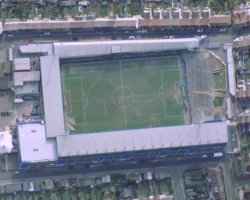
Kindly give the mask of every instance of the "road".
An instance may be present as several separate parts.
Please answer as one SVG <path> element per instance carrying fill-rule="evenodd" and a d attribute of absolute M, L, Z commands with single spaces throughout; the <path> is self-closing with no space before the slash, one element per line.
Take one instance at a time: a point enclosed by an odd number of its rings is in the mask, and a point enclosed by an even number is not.
<path fill-rule="evenodd" d="M 136 165 L 127 164 L 127 165 L 111 165 L 101 168 L 96 167 L 92 168 L 84 168 L 79 166 L 72 169 L 68 169 L 64 167 L 38 168 L 40 169 L 22 170 L 18 175 L 14 171 L 10 172 L 4 172 L 0 173 L 0 185 L 22 182 L 29 182 L 37 180 L 51 179 L 72 178 L 84 178 L 96 176 L 103 176 L 108 174 L 123 173 L 144 173 L 150 171 L 162 170 L 162 169 L 166 170 L 170 172 L 174 191 L 177 200 L 184 200 L 185 198 L 184 188 L 183 181 L 183 173 L 186 169 L 190 168 L 205 167 L 211 167 L 218 166 L 218 160 L 195 160 L 192 162 L 180 161 L 171 163 L 167 162 L 155 163 L 140 163 Z"/>
<path fill-rule="evenodd" d="M 236 189 L 235 184 L 235 180 L 233 179 L 232 172 L 232 159 L 230 157 L 226 157 L 228 158 L 223 161 L 225 162 L 221 162 L 219 165 L 222 167 L 223 175 L 225 186 L 227 197 L 228 200 L 233 200 L 237 199 L 236 194 L 237 187 Z"/>
<path fill-rule="evenodd" d="M 180 166 L 175 166 L 174 168 L 170 168 L 172 184 L 173 184 L 172 186 L 174 189 L 174 195 L 177 200 L 182 199 L 184 200 L 185 198 L 184 186 L 183 181 L 183 170 L 181 170 Z"/>
<path fill-rule="evenodd" d="M 136 37 L 143 38 L 157 38 L 166 36 L 183 37 L 192 37 L 196 35 L 224 34 L 231 33 L 231 28 L 214 28 L 212 29 L 208 29 L 201 32 L 196 30 L 181 31 L 179 30 L 168 30 L 154 29 L 156 30 L 151 29 L 143 32 L 140 30 L 134 29 L 136 30 L 109 30 L 105 29 L 91 30 L 84 30 L 82 29 L 53 31 L 49 30 L 41 31 L 40 32 L 36 31 L 22 31 L 4 32 L 0 38 L 11 41 L 16 40 L 23 40 L 44 39 L 48 39 L 46 40 L 53 39 L 67 41 L 82 39 L 99 38 L 97 39 L 106 38 L 110 38 L 114 40 L 117 39 L 127 39 L 132 35 Z"/>

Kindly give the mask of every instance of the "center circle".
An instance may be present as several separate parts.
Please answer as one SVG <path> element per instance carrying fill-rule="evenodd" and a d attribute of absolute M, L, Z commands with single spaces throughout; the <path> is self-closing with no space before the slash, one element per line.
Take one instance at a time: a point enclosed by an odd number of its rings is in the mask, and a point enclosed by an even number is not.
<path fill-rule="evenodd" d="M 133 104 L 134 100 L 134 92 L 131 90 L 132 89 L 126 86 L 122 86 L 124 87 L 119 87 L 115 88 L 115 89 L 112 94 L 112 98 L 113 102 L 117 107 L 121 108 L 128 107 Z"/>

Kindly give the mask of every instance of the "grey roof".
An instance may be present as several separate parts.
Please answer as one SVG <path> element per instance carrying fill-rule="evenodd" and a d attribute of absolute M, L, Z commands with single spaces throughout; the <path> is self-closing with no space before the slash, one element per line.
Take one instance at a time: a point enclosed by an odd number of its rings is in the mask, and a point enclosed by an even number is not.
<path fill-rule="evenodd" d="M 134 40 L 100 41 L 76 42 L 60 42 L 54 43 L 54 53 L 61 58 L 79 57 L 105 55 L 114 53 L 141 52 L 163 51 L 172 50 L 179 50 L 193 48 L 199 48 L 199 39 L 195 38 L 182 38 L 180 39 L 162 39 L 140 40 Z"/>
<path fill-rule="evenodd" d="M 34 163 L 35 162 L 53 161 L 57 160 L 56 143 L 55 139 L 50 139 L 46 138 L 46 135 L 45 128 L 44 124 L 36 123 L 37 124 L 33 123 L 32 124 L 28 124 L 18 125 L 18 129 L 19 141 L 20 149 L 21 161 L 24 162 Z"/>
<path fill-rule="evenodd" d="M 63 109 L 62 92 L 60 72 L 59 59 L 59 57 L 55 55 L 51 55 L 53 56 L 44 56 L 40 57 L 41 68 L 42 82 L 43 97 L 44 107 L 45 119 L 47 138 L 59 136 L 65 134 L 64 117 Z"/>
<path fill-rule="evenodd" d="M 227 61 L 228 75 L 229 91 L 232 96 L 235 96 L 236 90 L 235 73 L 235 68 L 234 64 L 233 55 L 232 46 L 227 48 Z"/>
<path fill-rule="evenodd" d="M 3 24 L 1 20 L 0 22 L 0 34 L 2 34 L 3 30 Z"/>
<path fill-rule="evenodd" d="M 30 62 L 30 58 L 15 58 L 14 61 L 15 71 L 23 71 L 30 70 L 31 68 Z"/>
<path fill-rule="evenodd" d="M 71 20 L 45 20 L 47 19 L 42 20 L 38 20 L 18 21 L 6 21 L 3 26 L 3 27 L 5 31 L 22 30 L 47 30 L 60 29 L 85 28 L 114 27 L 137 27 L 138 19 L 136 18 L 126 18 L 116 19 L 98 18 L 99 19 L 91 20 L 83 20 L 79 21 Z M 2 24 L 1 22 L 0 29 L 0 34 L 1 32 Z"/>
<path fill-rule="evenodd" d="M 14 90 L 16 95 L 32 94 L 38 94 L 39 92 L 39 83 L 37 82 L 34 82 L 30 83 L 26 83 L 21 86 L 14 87 L 16 88 Z"/>
<path fill-rule="evenodd" d="M 182 147 L 202 145 L 217 144 L 227 143 L 228 139 L 227 122 L 222 122 L 206 123 L 191 125 L 175 126 L 154 128 L 131 130 L 118 131 L 98 133 L 94 133 L 74 135 L 67 135 L 57 138 L 58 157 L 62 157 L 84 155 L 89 155 L 107 153 L 111 153 L 127 151 L 134 151 L 155 149 L 168 148 Z"/>
<path fill-rule="evenodd" d="M 21 72 L 14 72 L 14 86 L 23 86 L 25 82 L 36 82 L 40 81 L 40 71 L 21 71 L 23 72 L 19 71 Z"/>
<path fill-rule="evenodd" d="M 41 53 L 45 53 L 49 55 L 51 55 L 53 52 L 52 44 L 48 43 L 35 43 L 31 44 L 23 45 L 19 46 L 19 49 L 22 54 L 30 54 Z"/>
<path fill-rule="evenodd" d="M 149 39 L 139 40 L 128 40 L 106 41 L 99 41 L 77 42 L 57 42 L 52 45 L 47 43 L 33 44 L 23 45 L 19 47 L 20 52 L 24 54 L 45 53 L 49 55 L 55 54 L 62 58 L 80 57 L 93 56 L 104 55 L 118 53 L 148 52 L 157 51 L 178 50 L 182 50 L 192 48 L 199 48 L 199 38 L 182 38 L 180 39 L 155 39 L 147 40 Z"/>

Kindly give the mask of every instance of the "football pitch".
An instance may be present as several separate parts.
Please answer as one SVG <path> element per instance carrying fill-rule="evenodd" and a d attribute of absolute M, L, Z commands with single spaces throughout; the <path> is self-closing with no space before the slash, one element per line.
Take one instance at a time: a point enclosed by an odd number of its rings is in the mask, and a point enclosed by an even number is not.
<path fill-rule="evenodd" d="M 66 124 L 70 125 L 71 129 L 71 133 L 78 133 L 97 132 L 118 130 L 142 128 L 154 127 L 168 125 L 184 124 L 183 91 L 183 81 L 179 57 L 177 56 L 165 56 L 167 57 L 148 58 L 97 62 L 81 63 L 63 64 L 61 70 L 63 89 L 65 118 Z"/>

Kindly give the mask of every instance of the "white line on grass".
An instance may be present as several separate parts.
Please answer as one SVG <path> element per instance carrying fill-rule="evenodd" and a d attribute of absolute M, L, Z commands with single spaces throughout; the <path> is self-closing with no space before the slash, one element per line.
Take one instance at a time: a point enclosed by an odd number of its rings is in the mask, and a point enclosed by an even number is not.
<path fill-rule="evenodd" d="M 81 80 L 82 97 L 82 104 L 83 118 L 84 124 L 86 124 L 86 120 L 85 116 L 86 118 L 85 114 L 84 103 L 84 94 L 83 83 L 82 76 L 80 80 Z"/>
<path fill-rule="evenodd" d="M 160 71 L 161 75 L 162 91 L 163 99 L 163 104 L 164 110 L 165 118 L 167 118 L 166 109 L 165 101 L 164 92 L 164 86 L 162 74 L 162 71 Z"/>
<path fill-rule="evenodd" d="M 123 108 L 123 112 L 124 118 L 125 130 L 127 127 L 127 122 L 126 116 L 126 112 L 125 108 L 126 110 L 124 103 L 124 92 L 123 88 L 124 90 L 123 86 L 124 88 L 123 83 L 123 76 L 122 72 L 121 61 L 119 63 L 120 67 L 120 71 L 121 81 L 122 97 L 122 101 L 123 105 L 122 104 Z"/>
<path fill-rule="evenodd" d="M 176 72 L 174 71 L 179 72 L 180 71 L 179 67 L 178 69 L 171 69 L 161 70 L 161 72 Z"/>
<path fill-rule="evenodd" d="M 81 76 L 79 77 L 72 77 L 64 78 L 64 80 L 75 80 L 83 78 Z"/>
<path fill-rule="evenodd" d="M 72 105 L 71 92 L 68 90 L 66 90 L 64 91 L 65 97 L 67 93 L 68 95 L 69 99 L 68 97 L 69 102 L 67 102 L 67 98 L 65 99 L 66 103 L 66 107 L 68 104 L 70 108 L 68 112 L 65 113 L 69 114 L 72 113 Z"/>
<path fill-rule="evenodd" d="M 103 73 L 106 71 L 104 70 L 105 71 L 101 71 L 98 75 L 96 79 L 87 90 L 87 93 L 92 89 L 101 78 Z"/>
<path fill-rule="evenodd" d="M 122 60 L 119 60 L 123 62 L 138 61 L 152 60 L 155 58 L 149 58 L 151 57 L 147 58 L 131 58 L 127 60 L 120 59 Z M 179 58 L 179 56 L 159 56 L 161 57 L 157 59 L 157 61 L 171 58 Z"/>

